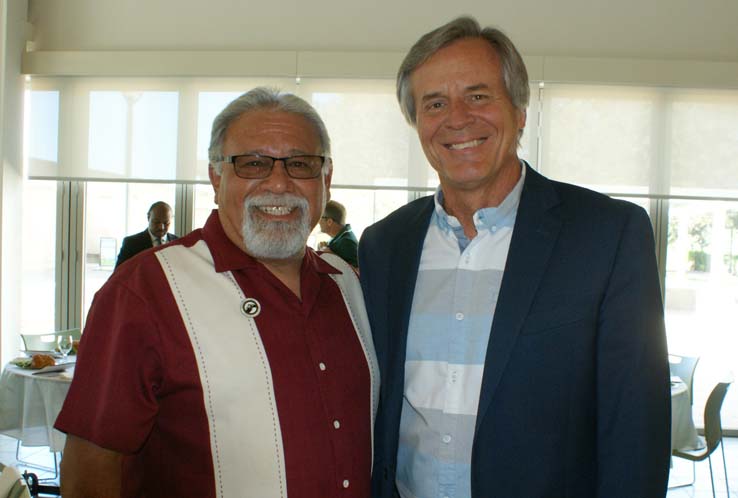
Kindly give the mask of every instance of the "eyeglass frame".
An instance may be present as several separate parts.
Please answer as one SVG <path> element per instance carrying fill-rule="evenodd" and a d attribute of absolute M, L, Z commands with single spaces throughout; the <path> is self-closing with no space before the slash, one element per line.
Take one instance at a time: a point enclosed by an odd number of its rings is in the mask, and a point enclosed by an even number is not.
<path fill-rule="evenodd" d="M 292 179 L 303 180 L 308 180 L 318 178 L 326 164 L 326 162 L 332 159 L 328 156 L 313 154 L 298 154 L 291 156 L 279 157 L 275 157 L 257 153 L 247 153 L 228 156 L 223 156 L 219 161 L 232 164 L 234 168 L 234 173 L 239 178 L 252 180 L 268 178 L 272 173 L 275 165 L 277 161 L 282 161 L 283 166 L 288 177 Z M 271 159 L 272 163 L 266 176 L 248 177 L 244 177 L 239 174 L 235 162 L 238 157 L 251 157 Z M 300 157 L 315 158 L 321 158 L 321 164 L 314 176 L 304 177 L 296 177 L 291 174 L 290 170 L 287 166 L 287 161 L 291 159 Z"/>

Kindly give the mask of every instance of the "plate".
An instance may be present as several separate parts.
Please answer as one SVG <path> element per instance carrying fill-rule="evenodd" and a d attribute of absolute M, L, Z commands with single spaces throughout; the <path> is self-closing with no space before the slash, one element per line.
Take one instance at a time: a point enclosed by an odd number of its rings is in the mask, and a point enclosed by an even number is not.
<path fill-rule="evenodd" d="M 62 354 L 61 353 L 56 351 L 34 350 L 21 350 L 21 352 L 25 354 L 29 357 L 30 357 L 37 354 L 42 354 L 46 355 L 51 356 L 54 358 L 62 358 Z"/>
<path fill-rule="evenodd" d="M 54 365 L 49 366 L 39 369 L 34 369 L 31 365 L 31 359 L 20 357 L 11 361 L 12 364 L 20 368 L 27 370 L 33 370 L 33 375 L 52 372 L 62 371 L 74 366 L 76 362 L 76 358 L 74 357 L 69 358 L 65 361 L 58 362 Z"/>
<path fill-rule="evenodd" d="M 74 367 L 76 361 L 68 361 L 52 366 L 45 367 L 41 369 L 34 371 L 31 375 L 36 375 L 55 372 L 59 372 Z"/>

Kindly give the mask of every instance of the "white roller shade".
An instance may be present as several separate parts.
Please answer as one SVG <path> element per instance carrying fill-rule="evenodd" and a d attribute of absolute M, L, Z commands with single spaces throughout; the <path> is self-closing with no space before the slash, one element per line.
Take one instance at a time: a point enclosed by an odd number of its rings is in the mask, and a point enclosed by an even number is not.
<path fill-rule="evenodd" d="M 738 193 L 738 92 L 721 90 L 682 90 L 644 87 L 565 85 L 547 84 L 543 92 L 541 171 L 552 178 L 590 187 L 603 192 L 660 195 L 688 195 L 706 197 L 735 197 Z"/>

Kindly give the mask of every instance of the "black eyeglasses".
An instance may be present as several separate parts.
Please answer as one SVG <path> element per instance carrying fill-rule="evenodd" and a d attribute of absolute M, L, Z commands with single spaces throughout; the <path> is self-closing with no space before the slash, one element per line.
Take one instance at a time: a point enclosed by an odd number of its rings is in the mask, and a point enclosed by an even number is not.
<path fill-rule="evenodd" d="M 257 154 L 227 156 L 221 161 L 233 164 L 235 174 L 239 177 L 245 179 L 263 179 L 269 177 L 276 161 L 282 161 L 288 176 L 294 179 L 312 179 L 319 176 L 327 158 L 325 156 L 313 155 L 301 155 L 285 157 L 274 157 Z"/>

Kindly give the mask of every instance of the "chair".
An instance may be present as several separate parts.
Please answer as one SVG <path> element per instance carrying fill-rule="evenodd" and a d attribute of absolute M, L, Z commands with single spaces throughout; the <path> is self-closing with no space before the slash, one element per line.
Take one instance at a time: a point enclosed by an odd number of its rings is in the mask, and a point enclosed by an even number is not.
<path fill-rule="evenodd" d="M 57 337 L 62 336 L 69 335 L 73 336 L 73 340 L 80 340 L 81 336 L 81 330 L 77 328 L 66 330 L 58 331 L 48 334 L 21 334 L 24 344 L 26 350 L 41 351 L 52 351 L 56 349 Z"/>
<path fill-rule="evenodd" d="M 694 357 L 675 355 L 669 355 L 669 363 L 671 375 L 679 376 L 687 386 L 689 392 L 690 404 L 693 404 L 693 379 L 697 364 L 699 361 L 699 357 Z"/>
<path fill-rule="evenodd" d="M 722 453 L 725 476 L 725 483 L 728 497 L 730 495 L 724 449 L 722 442 L 722 431 L 720 411 L 730 383 L 721 382 L 717 384 L 710 394 L 705 407 L 704 416 L 704 421 L 705 425 L 704 430 L 706 447 L 701 450 L 673 450 L 672 454 L 677 457 L 689 460 L 693 462 L 693 477 L 692 481 L 689 485 L 693 484 L 695 479 L 694 468 L 694 462 L 702 461 L 708 459 L 710 469 L 713 497 L 715 497 L 715 491 L 713 473 L 711 461 L 711 455 L 719 445 Z"/>

